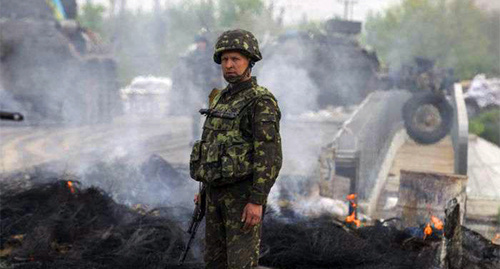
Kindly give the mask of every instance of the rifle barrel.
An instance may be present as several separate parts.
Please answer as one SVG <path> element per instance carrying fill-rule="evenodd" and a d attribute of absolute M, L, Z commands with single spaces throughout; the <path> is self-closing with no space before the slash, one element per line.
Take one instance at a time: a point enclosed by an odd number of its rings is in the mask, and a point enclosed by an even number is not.
<path fill-rule="evenodd" d="M 14 113 L 10 112 L 0 111 L 0 120 L 5 120 L 18 121 L 22 121 L 24 118 L 25 117 L 21 114 L 16 112 Z"/>

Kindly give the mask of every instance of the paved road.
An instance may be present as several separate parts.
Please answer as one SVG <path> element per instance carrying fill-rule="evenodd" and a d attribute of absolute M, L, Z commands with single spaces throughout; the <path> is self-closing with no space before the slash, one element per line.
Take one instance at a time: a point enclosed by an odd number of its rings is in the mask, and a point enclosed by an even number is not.
<path fill-rule="evenodd" d="M 28 127 L 0 126 L 0 173 L 7 173 L 55 161 L 63 163 L 69 170 L 78 169 L 79 165 L 93 162 L 97 160 L 110 160 L 114 158 L 129 155 L 141 161 L 153 154 L 157 154 L 161 156 L 173 165 L 186 166 L 189 159 L 191 136 L 191 128 L 190 117 L 168 117 L 160 119 L 144 119 L 118 118 L 111 124 L 73 127 L 53 126 L 34 126 Z M 283 120 L 281 126 L 285 159 L 283 171 L 290 174 L 309 174 L 316 164 L 321 147 L 331 141 L 338 128 L 339 122 L 331 121 L 322 122 L 315 121 Z"/>
<path fill-rule="evenodd" d="M 69 167 L 74 167 L 82 163 L 116 158 L 130 153 L 139 160 L 155 153 L 174 163 L 186 163 L 189 154 L 190 130 L 189 118 L 181 117 L 173 117 L 161 119 L 129 119 L 121 118 L 116 120 L 111 124 L 76 127 L 48 126 L 18 127 L 0 127 L 0 168 L 3 173 L 10 172 L 46 163 L 57 161 L 65 163 Z"/>

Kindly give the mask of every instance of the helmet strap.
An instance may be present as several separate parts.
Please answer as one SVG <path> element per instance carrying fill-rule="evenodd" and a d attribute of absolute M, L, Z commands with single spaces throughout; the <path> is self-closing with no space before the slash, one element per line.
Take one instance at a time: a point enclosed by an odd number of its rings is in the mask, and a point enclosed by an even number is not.
<path fill-rule="evenodd" d="M 249 76 L 250 76 L 252 68 L 255 63 L 251 60 L 250 61 L 247 67 L 244 72 L 240 75 L 233 77 L 228 77 L 224 76 L 224 79 L 231 84 L 236 84 L 244 80 Z"/>

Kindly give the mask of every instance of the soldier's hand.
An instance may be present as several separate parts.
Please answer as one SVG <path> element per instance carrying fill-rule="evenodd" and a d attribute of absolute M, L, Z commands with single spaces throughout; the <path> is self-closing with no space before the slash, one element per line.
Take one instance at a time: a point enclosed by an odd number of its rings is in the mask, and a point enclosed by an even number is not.
<path fill-rule="evenodd" d="M 199 200 L 199 194 L 195 194 L 194 199 L 195 200 L 193 200 L 195 204 L 198 204 Z"/>
<path fill-rule="evenodd" d="M 263 208 L 262 205 L 255 204 L 251 203 L 248 203 L 245 207 L 241 218 L 241 222 L 244 222 L 244 227 L 242 229 L 247 230 L 261 222 Z"/>

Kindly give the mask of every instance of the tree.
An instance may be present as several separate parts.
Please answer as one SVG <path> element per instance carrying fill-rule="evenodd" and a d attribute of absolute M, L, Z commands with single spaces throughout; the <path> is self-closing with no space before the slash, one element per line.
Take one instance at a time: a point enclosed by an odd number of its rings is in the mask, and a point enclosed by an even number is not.
<path fill-rule="evenodd" d="M 90 2 L 88 2 L 82 6 L 81 10 L 77 19 L 82 26 L 90 29 L 100 34 L 104 34 L 104 18 L 105 6 L 98 4 L 93 4 Z"/>
<path fill-rule="evenodd" d="M 488 16 L 476 7 L 472 1 L 468 0 L 404 0 L 401 4 L 391 8 L 382 13 L 369 16 L 366 23 L 366 43 L 374 48 L 382 59 L 384 63 L 396 69 L 405 64 L 411 64 L 415 56 L 425 57 L 436 60 L 437 65 L 443 67 L 454 68 L 458 77 L 462 79 L 469 79 L 478 73 L 498 73 L 496 57 L 491 55 L 491 47 L 494 37 L 484 31 L 484 26 L 488 21 Z"/>
<path fill-rule="evenodd" d="M 477 135 L 495 144 L 500 146 L 500 109 L 493 109 L 495 110 L 487 111 L 482 113 L 472 120 L 470 121 L 469 128 L 469 132 Z"/>
<path fill-rule="evenodd" d="M 252 16 L 254 14 L 259 14 L 262 12 L 264 5 L 262 0 L 218 0 L 219 4 L 218 7 L 220 15 L 219 17 L 220 21 L 220 25 L 223 27 L 229 27 L 233 25 L 238 21 L 248 16 Z"/>

